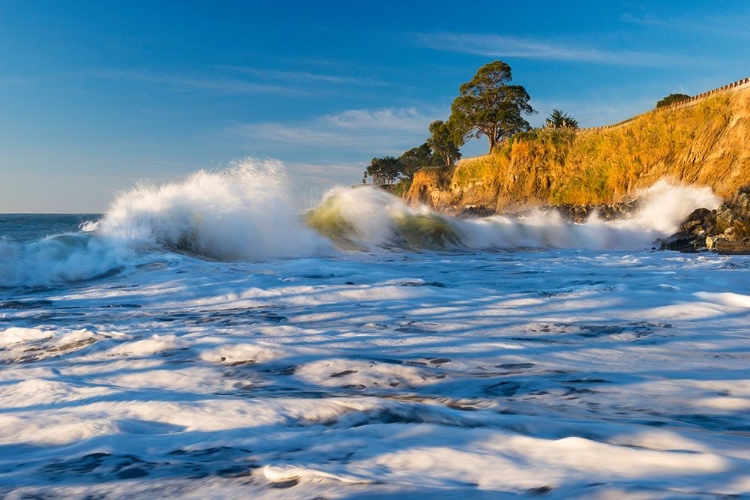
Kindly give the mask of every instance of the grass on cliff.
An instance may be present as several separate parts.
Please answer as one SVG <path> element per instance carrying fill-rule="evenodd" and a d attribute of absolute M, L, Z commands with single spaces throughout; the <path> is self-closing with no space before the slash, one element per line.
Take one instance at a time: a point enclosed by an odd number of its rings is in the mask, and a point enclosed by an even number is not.
<path fill-rule="evenodd" d="M 622 127 L 578 132 L 562 129 L 539 129 L 517 135 L 512 139 L 503 143 L 490 155 L 461 161 L 455 172 L 452 183 L 461 189 L 479 183 L 496 191 L 497 196 L 513 199 L 534 198 L 546 203 L 559 204 L 610 203 L 639 188 L 647 187 L 661 177 L 685 175 L 682 166 L 701 160 L 699 151 L 710 149 L 725 129 L 732 115 L 729 95 L 717 95 L 681 109 L 651 113 Z"/>

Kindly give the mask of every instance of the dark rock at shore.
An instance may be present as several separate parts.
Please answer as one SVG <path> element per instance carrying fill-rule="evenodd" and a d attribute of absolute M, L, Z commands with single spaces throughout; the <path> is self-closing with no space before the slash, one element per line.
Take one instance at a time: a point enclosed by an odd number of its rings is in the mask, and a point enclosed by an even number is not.
<path fill-rule="evenodd" d="M 659 243 L 662 250 L 669 250 L 692 253 L 707 249 L 706 240 L 708 235 L 715 231 L 717 211 L 704 208 L 699 208 L 691 213 L 686 220 L 680 227 L 679 231 Z"/>
<path fill-rule="evenodd" d="M 584 205 L 566 204 L 556 205 L 534 209 L 546 212 L 553 211 L 559 213 L 564 220 L 575 223 L 585 223 L 595 212 L 599 219 L 607 221 L 617 220 L 626 218 L 632 215 L 638 208 L 639 204 L 638 200 L 631 200 L 614 204 L 588 204 Z M 514 215 L 521 216 L 529 215 L 533 211 L 527 210 Z"/>
<path fill-rule="evenodd" d="M 491 208 L 483 206 L 467 206 L 460 211 L 456 216 L 463 218 L 482 218 L 491 216 L 496 215 L 496 211 Z"/>
<path fill-rule="evenodd" d="M 681 226 L 679 231 L 660 243 L 660 249 L 665 250 L 671 250 L 683 252 L 714 251 L 721 254 L 750 254 L 750 185 L 746 185 L 728 199 L 716 210 L 698 209 L 691 213 Z"/>
<path fill-rule="evenodd" d="M 594 212 L 599 219 L 607 221 L 617 220 L 626 218 L 632 215 L 639 208 L 638 199 L 614 204 L 582 205 L 561 205 L 553 206 L 552 209 L 557 211 L 567 220 L 578 223 L 582 223 L 589 219 Z"/>
<path fill-rule="evenodd" d="M 716 210 L 700 208 L 692 212 L 681 225 L 678 232 L 663 240 L 658 241 L 659 249 L 692 253 L 706 251 L 712 251 L 722 254 L 750 254 L 750 184 L 743 187 L 730 197 Z M 512 215 L 519 217 L 527 216 L 538 210 L 545 212 L 556 211 L 566 220 L 575 223 L 585 223 L 595 212 L 599 219 L 607 221 L 622 219 L 632 216 L 639 209 L 639 199 L 614 204 L 584 205 L 565 204 L 526 210 Z M 497 213 L 494 209 L 484 206 L 467 206 L 455 214 L 460 217 L 469 218 L 488 217 Z"/>

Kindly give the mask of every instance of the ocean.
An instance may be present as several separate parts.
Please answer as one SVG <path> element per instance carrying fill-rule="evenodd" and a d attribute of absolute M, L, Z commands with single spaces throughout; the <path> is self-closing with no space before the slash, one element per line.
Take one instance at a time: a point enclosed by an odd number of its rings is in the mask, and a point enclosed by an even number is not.
<path fill-rule="evenodd" d="M 0 496 L 7 498 L 467 498 L 709 498 L 750 492 L 750 257 L 678 253 L 653 250 L 695 207 L 715 208 L 720 201 L 708 190 L 660 183 L 642 194 L 639 211 L 626 221 L 569 223 L 554 213 L 530 213 L 521 218 L 458 219 L 411 207 L 375 187 L 336 188 L 314 207 L 297 207 L 279 164 L 250 162 L 223 172 L 199 172 L 178 183 L 137 188 L 120 196 L 103 215 L 0 215 Z"/>

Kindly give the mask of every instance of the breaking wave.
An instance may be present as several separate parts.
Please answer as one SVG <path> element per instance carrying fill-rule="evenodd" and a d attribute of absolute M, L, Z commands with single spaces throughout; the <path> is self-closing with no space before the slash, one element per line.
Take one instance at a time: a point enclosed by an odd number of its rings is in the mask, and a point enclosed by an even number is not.
<path fill-rule="evenodd" d="M 48 237 L 38 241 L 26 244 L 20 244 L 8 241 L 0 241 L 0 287 L 35 286 L 82 281 L 116 273 L 132 258 L 133 252 L 126 247 L 114 245 L 104 239 L 84 233 L 72 233 Z"/>
<path fill-rule="evenodd" d="M 32 286 L 81 281 L 112 273 L 137 263 L 147 253 L 169 251 L 211 260 L 233 261 L 304 257 L 324 254 L 331 251 L 331 244 L 306 226 L 292 207 L 286 177 L 280 162 L 246 160 L 222 172 L 199 171 L 183 181 L 159 186 L 142 185 L 119 196 L 100 220 L 87 223 L 79 233 L 54 236 L 28 244 L 0 241 L 0 286 Z"/>
<path fill-rule="evenodd" d="M 226 171 L 216 173 L 199 171 L 180 183 L 167 184 L 157 187 L 141 186 L 120 196 L 112 205 L 103 219 L 87 228 L 108 239 L 138 250 L 164 249 L 216 260 L 263 260 L 277 258 L 292 258 L 316 255 L 326 251 L 330 245 L 302 223 L 299 216 L 292 208 L 286 176 L 280 162 L 247 160 Z"/>
<path fill-rule="evenodd" d="M 329 255 L 337 248 L 344 250 L 402 249 L 485 250 L 524 248 L 637 249 L 650 247 L 656 239 L 673 233 L 690 212 L 697 208 L 716 208 L 721 202 L 709 189 L 671 185 L 663 181 L 642 193 L 639 211 L 631 218 L 614 222 L 600 221 L 594 213 L 585 224 L 571 224 L 554 212 L 536 212 L 521 218 L 494 216 L 481 219 L 459 219 L 435 213 L 424 207 L 410 207 L 384 191 L 373 187 L 335 188 L 328 192 L 318 207 L 303 217 L 292 208 L 287 181 L 281 162 L 246 160 L 223 172 L 199 171 L 183 181 L 159 186 L 143 185 L 119 196 L 100 220 L 86 223 L 80 232 L 49 237 L 32 243 L 22 244 L 0 239 L 0 287 L 44 285 L 73 282 L 105 276 L 141 262 L 156 253 L 173 252 L 210 260 L 249 261 Z"/>
<path fill-rule="evenodd" d="M 523 248 L 574 248 L 600 250 L 622 249 L 627 250 L 647 248 L 657 239 L 673 234 L 688 215 L 697 208 L 717 209 L 721 201 L 710 189 L 676 185 L 661 180 L 651 188 L 640 193 L 637 211 L 628 219 L 610 222 L 601 221 L 595 212 L 584 224 L 575 224 L 567 221 L 556 211 L 536 211 L 523 217 L 493 216 L 480 219 L 459 219 L 434 213 L 425 207 L 410 208 L 400 200 L 377 188 L 336 188 L 328 192 L 320 206 L 309 216 L 308 224 L 343 248 L 361 248 L 388 247 L 422 249 L 460 249 L 485 250 Z"/>

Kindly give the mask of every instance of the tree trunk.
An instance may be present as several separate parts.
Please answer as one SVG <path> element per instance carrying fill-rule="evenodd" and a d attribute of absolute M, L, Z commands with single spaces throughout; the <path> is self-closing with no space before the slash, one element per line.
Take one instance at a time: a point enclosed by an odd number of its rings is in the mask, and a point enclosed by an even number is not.
<path fill-rule="evenodd" d="M 498 136 L 498 124 L 493 124 L 485 129 L 485 135 L 487 136 L 489 145 L 489 154 L 493 154 L 492 153 L 494 149 L 497 144 Z"/>

